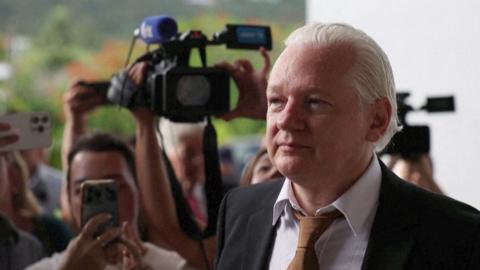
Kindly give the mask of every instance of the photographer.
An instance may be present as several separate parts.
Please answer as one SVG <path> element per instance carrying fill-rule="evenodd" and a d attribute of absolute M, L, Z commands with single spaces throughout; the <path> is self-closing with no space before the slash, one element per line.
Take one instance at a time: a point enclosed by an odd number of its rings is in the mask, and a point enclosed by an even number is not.
<path fill-rule="evenodd" d="M 210 237 L 199 243 L 189 238 L 180 229 L 174 207 L 169 185 L 167 181 L 159 181 L 159 177 L 165 177 L 165 166 L 155 134 L 154 115 L 148 108 L 138 108 L 133 111 L 137 122 L 137 142 L 141 142 L 136 149 L 137 165 L 141 198 L 146 217 L 148 232 L 151 241 L 161 246 L 166 245 L 185 257 L 190 264 L 206 269 L 213 261 L 216 237 Z M 216 66 L 226 68 L 237 84 L 239 91 L 239 99 L 237 108 L 221 117 L 226 120 L 243 117 L 262 119 L 266 110 L 262 106 L 251 108 L 249 106 L 253 100 L 265 100 L 265 94 L 266 80 L 271 60 L 265 50 L 261 48 L 260 52 L 264 60 L 264 67 L 259 71 L 255 71 L 250 62 L 244 59 L 238 60 L 232 65 L 226 62 L 222 62 Z M 139 88 L 143 85 L 147 63 L 140 63 L 133 66 L 129 73 L 132 80 Z M 168 194 L 165 200 L 159 200 L 159 191 L 163 194 Z M 159 209 L 169 210 L 170 212 L 159 213 Z M 203 258 L 208 258 L 208 264 Z"/>
<path fill-rule="evenodd" d="M 77 237 L 72 241 L 64 252 L 55 254 L 51 257 L 43 260 L 28 269 L 119 269 L 143 269 L 149 267 L 156 269 L 190 269 L 186 264 L 185 260 L 175 253 L 157 247 L 149 243 L 140 241 L 137 223 L 139 208 L 138 199 L 139 195 L 136 185 L 136 176 L 135 159 L 130 147 L 120 140 L 108 134 L 94 134 L 80 138 L 73 146 L 67 158 L 67 182 L 68 200 L 75 228 L 78 233 Z M 97 228 L 114 217 L 104 214 L 98 215 L 87 221 L 85 226 L 81 227 L 82 197 L 82 191 L 81 187 L 84 181 L 93 179 L 111 179 L 115 181 L 118 188 L 117 200 L 118 206 L 118 220 L 122 228 L 113 227 L 105 231 L 99 237 L 94 237 Z"/>
<path fill-rule="evenodd" d="M 13 270 L 19 269 L 20 270 L 44 257 L 44 251 L 39 241 L 29 234 L 16 228 L 13 224 L 11 220 L 4 215 L 13 209 L 12 202 L 7 194 L 9 189 L 9 182 L 7 170 L 7 164 L 6 157 L 10 152 L 1 151 L 5 147 L 16 142 L 19 138 L 18 134 L 0 135 L 0 232 L 0 269 Z M 7 132 L 11 130 L 10 125 L 0 122 L 0 132 Z"/>
<path fill-rule="evenodd" d="M 147 212 L 147 232 L 149 241 L 159 246 L 176 251 L 188 260 L 189 264 L 198 268 L 202 268 L 205 264 L 201 250 L 197 243 L 186 236 L 181 230 L 179 226 L 175 211 L 175 207 L 169 185 L 164 175 L 164 170 L 157 163 L 162 162 L 154 128 L 154 116 L 149 112 L 140 108 L 133 112 L 137 125 L 136 152 L 136 167 L 137 175 L 142 194 L 142 186 L 144 175 L 153 177 L 156 186 L 150 188 L 155 196 L 145 198 L 144 194 L 140 195 L 143 211 Z M 65 101 L 64 106 L 66 119 L 66 123 L 64 133 L 64 142 L 62 147 L 64 167 L 68 169 L 68 163 L 67 154 L 71 149 L 71 144 L 76 142 L 83 134 L 87 133 L 86 119 L 89 112 L 103 104 L 104 98 L 93 89 L 82 85 L 81 81 L 73 82 L 64 99 Z M 161 218 L 161 225 L 155 220 L 152 221 L 148 214 L 148 209 L 152 207 L 156 215 Z M 68 203 L 63 203 L 62 209 L 64 212 L 63 217 L 69 219 L 74 223 L 66 209 L 70 209 L 68 200 L 63 199 Z M 160 230 L 150 230 L 148 225 L 154 223 Z M 149 174 L 149 170 L 158 170 L 158 174 Z M 155 166 L 145 166 L 145 165 L 155 161 Z M 146 158 L 141 158 L 149 155 L 150 152 L 153 155 Z M 210 247 L 215 241 L 211 241 Z M 211 258 L 214 252 L 211 252 Z"/>
<path fill-rule="evenodd" d="M 65 94 L 63 100 L 63 106 L 65 121 L 62 144 L 61 153 L 62 168 L 65 172 L 68 166 L 67 161 L 68 154 L 72 146 L 79 138 L 87 133 L 87 121 L 88 113 L 101 106 L 104 102 L 105 98 L 98 94 L 94 89 L 82 86 L 80 80 L 77 80 L 70 84 L 68 91 Z M 70 209 L 68 201 L 68 195 L 66 183 L 67 182 L 63 181 L 60 197 L 60 207 L 62 220 L 71 227 L 74 228 L 74 223 L 71 217 Z"/>

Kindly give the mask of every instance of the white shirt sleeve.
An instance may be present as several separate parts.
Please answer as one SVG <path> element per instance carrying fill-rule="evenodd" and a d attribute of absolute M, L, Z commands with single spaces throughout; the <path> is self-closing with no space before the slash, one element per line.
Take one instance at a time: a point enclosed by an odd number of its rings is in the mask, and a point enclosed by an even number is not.
<path fill-rule="evenodd" d="M 27 267 L 26 270 L 53 270 L 58 269 L 62 261 L 63 256 L 63 252 L 61 253 L 56 253 L 51 256 L 52 257 L 47 257 Z"/>
<path fill-rule="evenodd" d="M 195 270 L 195 269 L 187 265 L 187 261 L 176 252 L 167 250 L 156 246 L 150 243 L 145 242 L 144 244 L 147 250 L 145 254 L 142 259 L 144 263 L 153 269 L 176 270 Z M 53 270 L 58 269 L 65 254 L 61 253 L 56 253 L 50 257 L 45 258 L 30 266 L 25 269 L 27 270 Z M 106 269 L 121 269 L 117 266 L 108 265 Z"/>
<path fill-rule="evenodd" d="M 150 243 L 143 243 L 147 249 L 147 251 L 143 257 L 142 261 L 147 265 L 153 269 L 178 270 L 191 270 L 195 269 L 187 265 L 187 261 L 176 252 L 167 250 L 156 246 Z"/>

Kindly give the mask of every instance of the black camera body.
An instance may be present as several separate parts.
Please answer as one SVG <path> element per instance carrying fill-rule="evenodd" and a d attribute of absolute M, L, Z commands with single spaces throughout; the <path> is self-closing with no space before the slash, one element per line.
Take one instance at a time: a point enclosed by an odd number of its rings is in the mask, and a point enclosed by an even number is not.
<path fill-rule="evenodd" d="M 146 88 L 151 99 L 151 108 L 154 113 L 165 117 L 176 122 L 191 122 L 202 121 L 205 116 L 218 116 L 227 112 L 230 108 L 230 76 L 226 70 L 218 68 L 202 68 L 180 67 L 176 66 L 159 72 L 152 72 L 148 75 L 146 83 Z"/>
<path fill-rule="evenodd" d="M 397 95 L 397 107 L 400 124 L 404 127 L 401 131 L 395 134 L 390 142 L 381 154 L 387 154 L 400 155 L 404 158 L 410 158 L 422 154 L 428 154 L 430 151 L 430 128 L 425 125 L 409 125 L 406 120 L 406 115 L 410 112 L 416 110 L 405 101 L 409 97 L 410 93 L 404 92 L 399 92 Z M 431 97 L 427 98 L 426 104 L 418 110 L 424 110 L 428 112 L 441 112 L 454 111 L 455 109 L 453 96 L 446 97 Z"/>
<path fill-rule="evenodd" d="M 218 45 L 225 44 L 227 48 L 238 49 L 258 49 L 263 46 L 267 51 L 271 49 L 271 34 L 269 26 L 243 25 L 228 24 L 224 30 L 215 34 L 210 41 L 200 30 L 190 30 L 186 32 L 177 34 L 173 37 L 159 44 L 159 48 L 145 54 L 136 60 L 136 62 L 145 61 L 149 64 L 143 89 L 135 89 L 134 85 L 125 74 L 118 74 L 112 79 L 112 83 L 107 95 L 108 99 L 115 104 L 130 108 L 137 106 L 147 106 L 157 115 L 167 118 L 175 122 L 196 122 L 203 121 L 205 117 L 222 115 L 230 110 L 230 76 L 226 69 L 206 66 L 206 47 L 210 45 Z M 201 67 L 190 67 L 189 62 L 192 49 L 198 49 L 201 61 Z"/>

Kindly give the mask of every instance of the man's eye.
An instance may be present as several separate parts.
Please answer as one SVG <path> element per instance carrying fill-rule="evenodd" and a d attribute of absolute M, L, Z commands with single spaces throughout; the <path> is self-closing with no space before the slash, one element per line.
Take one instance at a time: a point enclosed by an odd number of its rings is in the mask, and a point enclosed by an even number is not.
<path fill-rule="evenodd" d="M 310 98 L 307 100 L 307 104 L 310 109 L 315 110 L 323 108 L 329 105 L 329 103 L 323 100 L 316 98 Z"/>
<path fill-rule="evenodd" d="M 274 107 L 272 108 L 278 107 L 282 105 L 282 100 L 279 98 L 270 98 L 268 101 L 268 106 L 270 107 Z"/>

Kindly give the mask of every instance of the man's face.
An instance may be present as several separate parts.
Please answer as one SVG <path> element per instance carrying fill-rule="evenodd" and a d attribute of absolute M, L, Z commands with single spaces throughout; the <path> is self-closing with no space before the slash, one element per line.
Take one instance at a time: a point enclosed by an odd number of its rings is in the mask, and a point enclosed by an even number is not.
<path fill-rule="evenodd" d="M 169 157 L 178 180 L 181 184 L 185 192 L 190 192 L 194 185 L 204 180 L 204 162 L 202 146 L 202 139 L 203 134 L 200 132 L 197 134 L 192 134 L 184 135 L 179 141 L 175 148 L 169 152 Z"/>
<path fill-rule="evenodd" d="M 346 45 L 329 46 L 329 47 L 307 44 L 294 44 L 287 47 L 278 59 L 272 70 L 267 91 L 268 108 L 267 115 L 267 147 L 271 159 L 280 172 L 292 180 L 299 179 L 316 179 L 320 177 L 333 179 L 339 177 L 354 177 L 349 175 L 349 167 L 371 157 L 373 148 L 366 138 L 369 131 L 370 119 L 368 106 L 364 105 L 355 91 L 348 83 L 345 76 L 349 71 L 355 59 L 354 49 Z"/>
<path fill-rule="evenodd" d="M 85 180 L 112 179 L 116 181 L 118 189 L 118 202 L 119 220 L 120 224 L 125 221 L 134 224 L 138 209 L 138 191 L 135 184 L 134 179 L 125 159 L 121 153 L 117 151 L 108 151 L 100 152 L 80 151 L 73 159 L 71 165 L 71 172 L 70 179 L 71 183 L 69 193 L 70 191 L 71 210 L 77 229 L 81 228 L 81 212 L 82 202 L 81 185 Z"/>

